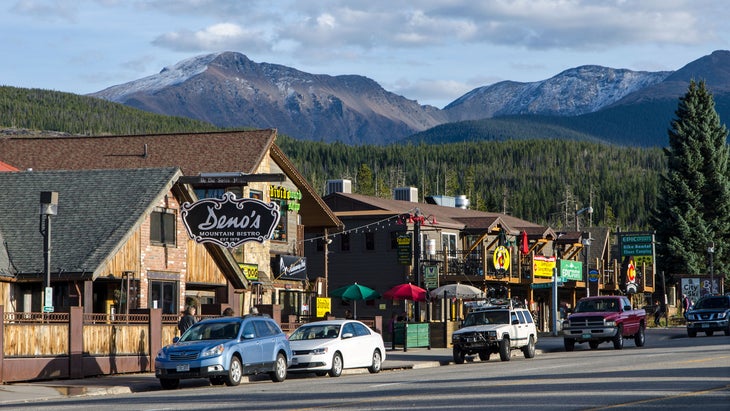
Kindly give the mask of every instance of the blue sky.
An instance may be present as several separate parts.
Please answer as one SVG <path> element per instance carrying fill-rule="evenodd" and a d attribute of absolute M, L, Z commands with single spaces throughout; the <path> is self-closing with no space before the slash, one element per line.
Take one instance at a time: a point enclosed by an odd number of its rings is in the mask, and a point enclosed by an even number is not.
<path fill-rule="evenodd" d="M 0 4 L 0 30 L 3 61 L 0 65 L 0 85 L 57 90 L 85 94 L 151 75 L 183 59 L 212 52 L 237 51 L 254 61 L 281 64 L 314 74 L 356 74 L 370 77 L 390 92 L 440 108 L 474 88 L 505 80 L 525 82 L 544 80 L 570 68 L 588 64 L 647 71 L 674 70 L 713 51 L 730 48 L 730 13 L 726 0 L 420 0 L 329 0 L 8 0 Z"/>

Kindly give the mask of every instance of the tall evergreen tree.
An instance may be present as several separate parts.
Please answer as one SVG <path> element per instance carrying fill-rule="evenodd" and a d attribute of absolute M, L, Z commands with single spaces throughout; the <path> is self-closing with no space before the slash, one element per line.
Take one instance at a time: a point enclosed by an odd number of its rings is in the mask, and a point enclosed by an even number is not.
<path fill-rule="evenodd" d="M 375 196 L 375 188 L 372 170 L 368 165 L 363 163 L 359 168 L 356 176 L 357 182 L 357 191 L 359 194 L 371 196 Z"/>
<path fill-rule="evenodd" d="M 664 150 L 668 161 L 666 174 L 661 177 L 659 199 L 653 218 L 653 222 L 657 235 L 658 268 L 668 273 L 704 274 L 709 272 L 708 244 L 714 244 L 714 272 L 726 274 L 728 266 L 730 231 L 730 182 L 728 174 L 728 161 L 730 157 L 727 142 L 728 132 L 715 110 L 714 100 L 703 81 L 698 83 L 692 81 L 686 94 L 681 98 L 669 131 L 669 147 Z"/>

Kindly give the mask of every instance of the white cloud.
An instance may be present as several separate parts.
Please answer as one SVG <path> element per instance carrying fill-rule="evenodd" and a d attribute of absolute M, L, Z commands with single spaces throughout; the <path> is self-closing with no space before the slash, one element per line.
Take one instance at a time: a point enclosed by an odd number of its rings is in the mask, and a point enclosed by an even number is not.
<path fill-rule="evenodd" d="M 184 30 L 166 33 L 153 40 L 152 44 L 172 50 L 177 51 L 203 52 L 217 50 L 231 50 L 244 49 L 254 51 L 266 51 L 270 49 L 270 45 L 265 41 L 264 36 L 261 32 L 247 30 L 236 24 L 230 23 L 219 23 L 197 31 Z"/>

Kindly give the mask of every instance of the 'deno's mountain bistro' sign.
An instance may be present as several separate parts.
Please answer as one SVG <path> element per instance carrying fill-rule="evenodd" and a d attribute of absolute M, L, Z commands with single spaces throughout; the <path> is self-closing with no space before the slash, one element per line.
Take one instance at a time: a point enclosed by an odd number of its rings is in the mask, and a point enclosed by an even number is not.
<path fill-rule="evenodd" d="M 192 204 L 187 202 L 182 205 L 181 215 L 190 237 L 199 243 L 211 242 L 229 248 L 234 248 L 248 241 L 256 241 L 261 243 L 270 238 L 280 218 L 279 206 L 273 202 L 268 204 L 256 199 L 247 198 L 238 200 L 232 192 L 225 192 L 222 199 L 203 199 Z"/>

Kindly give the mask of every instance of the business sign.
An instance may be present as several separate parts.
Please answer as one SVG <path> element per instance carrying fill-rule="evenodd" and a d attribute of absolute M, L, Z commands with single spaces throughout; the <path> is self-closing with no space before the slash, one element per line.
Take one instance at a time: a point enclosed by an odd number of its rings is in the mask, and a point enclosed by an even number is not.
<path fill-rule="evenodd" d="M 300 208 L 300 203 L 299 203 L 302 199 L 302 191 L 293 191 L 286 188 L 282 186 L 270 186 L 269 191 L 269 195 L 271 199 L 285 200 L 287 206 L 286 209 L 290 211 L 298 211 Z"/>
<path fill-rule="evenodd" d="M 561 259 L 559 262 L 559 277 L 561 281 L 583 281 L 583 271 L 582 262 L 578 261 Z"/>
<path fill-rule="evenodd" d="M 438 288 L 439 280 L 438 265 L 423 265 L 423 281 L 424 287 L 428 290 Z"/>
<path fill-rule="evenodd" d="M 259 281 L 259 275 L 258 264 L 239 263 L 239 268 L 243 271 L 246 278 L 251 281 Z"/>
<path fill-rule="evenodd" d="M 278 267 L 278 271 L 277 278 L 295 280 L 307 280 L 307 274 L 306 257 L 287 255 L 277 255 L 271 267 Z"/>
<path fill-rule="evenodd" d="M 553 276 L 553 270 L 556 266 L 556 258 L 554 257 L 535 256 L 533 259 L 533 277 L 552 278 Z"/>
<path fill-rule="evenodd" d="M 510 261 L 510 253 L 508 248 L 504 246 L 500 246 L 495 249 L 493 256 L 493 262 L 494 266 L 497 271 L 505 271 L 509 269 Z"/>
<path fill-rule="evenodd" d="M 599 271 L 595 269 L 590 269 L 588 273 L 588 281 L 591 282 L 598 282 L 599 280 L 600 274 L 599 276 Z"/>
<path fill-rule="evenodd" d="M 265 203 L 259 200 L 249 198 L 237 199 L 233 193 L 225 192 L 223 198 L 209 199 L 203 199 L 194 203 L 183 203 L 181 209 L 181 215 L 189 236 L 198 243 L 214 243 L 227 248 L 234 248 L 248 241 L 254 241 L 262 243 L 271 237 L 280 217 L 280 213 L 278 205 L 274 203 Z"/>
<path fill-rule="evenodd" d="M 324 297 L 316 297 L 316 317 L 321 318 L 331 315 L 332 310 L 331 307 L 331 299 Z"/>
<path fill-rule="evenodd" d="M 397 242 L 397 253 L 398 263 L 402 265 L 411 265 L 412 261 L 412 256 L 411 239 L 410 235 L 399 235 L 396 240 Z"/>
<path fill-rule="evenodd" d="M 619 234 L 619 242 L 621 245 L 621 256 L 653 256 L 653 234 L 643 233 L 628 233 L 628 234 Z"/>

